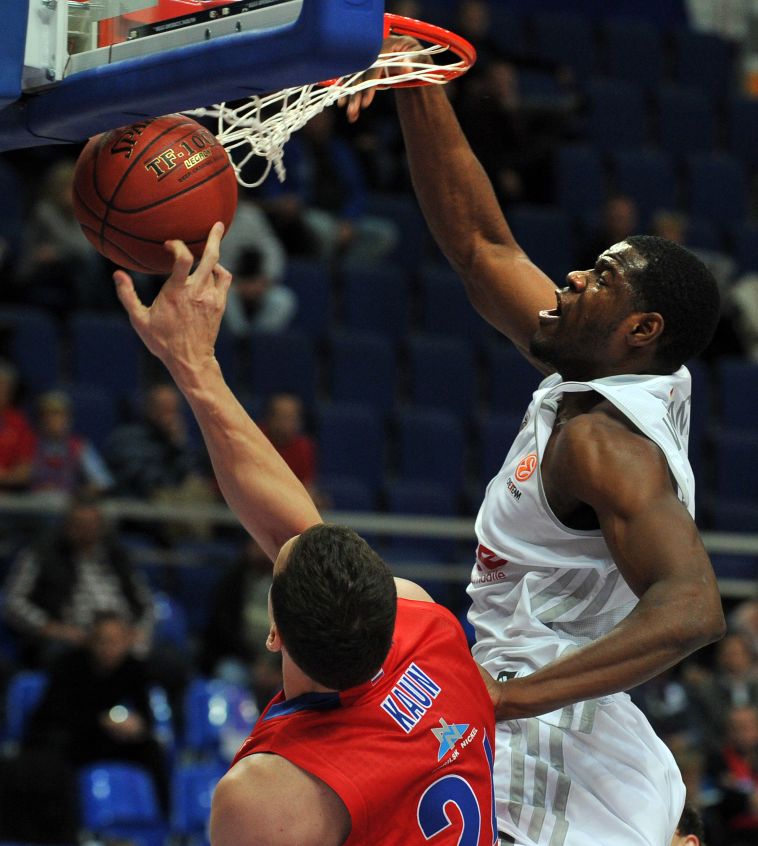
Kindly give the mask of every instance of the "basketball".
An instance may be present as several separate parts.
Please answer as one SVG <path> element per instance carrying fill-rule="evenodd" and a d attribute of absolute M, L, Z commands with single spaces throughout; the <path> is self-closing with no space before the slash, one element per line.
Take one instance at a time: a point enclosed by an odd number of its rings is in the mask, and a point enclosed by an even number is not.
<path fill-rule="evenodd" d="M 149 274 L 165 274 L 172 269 L 173 255 L 164 248 L 165 240 L 182 239 L 196 258 L 200 257 L 212 224 L 220 219 L 228 229 L 236 211 L 238 188 L 235 173 L 226 151 L 209 130 L 187 116 L 174 114 L 144 121 L 100 134 L 90 139 L 78 158 L 73 181 L 74 213 L 86 237 L 100 253 L 120 267 Z"/>

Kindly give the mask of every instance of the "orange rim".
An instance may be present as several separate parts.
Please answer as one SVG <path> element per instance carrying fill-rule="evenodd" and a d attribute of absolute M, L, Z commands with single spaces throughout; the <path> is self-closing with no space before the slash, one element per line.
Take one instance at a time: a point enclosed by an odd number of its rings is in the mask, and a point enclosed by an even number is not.
<path fill-rule="evenodd" d="M 444 28 L 418 20 L 391 13 L 384 13 L 384 37 L 391 35 L 406 35 L 427 43 L 446 47 L 465 63 L 458 66 L 433 65 L 434 72 L 447 82 L 464 74 L 476 61 L 476 51 L 472 44 L 462 37 Z M 423 79 L 409 80 L 393 84 L 391 77 L 382 80 L 381 87 L 386 88 L 418 87 L 433 84 Z M 319 82 L 322 87 L 332 85 L 338 80 L 335 78 Z"/>
<path fill-rule="evenodd" d="M 476 50 L 470 42 L 455 33 L 441 27 L 422 21 L 390 13 L 386 13 L 384 17 L 384 36 L 395 35 L 406 35 L 429 43 L 447 47 L 465 63 L 458 67 L 435 66 L 435 72 L 442 76 L 447 80 L 451 80 L 465 73 L 476 61 Z M 422 80 L 411 80 L 392 86 L 391 78 L 384 83 L 391 87 L 410 87 L 431 84 Z"/>

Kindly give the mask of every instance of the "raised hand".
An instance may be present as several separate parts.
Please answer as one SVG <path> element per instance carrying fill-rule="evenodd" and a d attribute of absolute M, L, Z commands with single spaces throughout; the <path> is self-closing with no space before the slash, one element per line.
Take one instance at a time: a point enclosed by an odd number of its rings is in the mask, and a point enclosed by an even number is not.
<path fill-rule="evenodd" d="M 339 101 L 337 105 L 346 107 L 346 115 L 349 122 L 353 123 L 359 118 L 361 111 L 371 105 L 376 93 L 382 86 L 367 88 Z M 410 54 L 416 53 L 423 48 L 417 40 L 409 36 L 390 36 L 384 39 L 380 54 L 406 52 Z M 404 73 L 408 68 L 399 60 L 396 65 L 380 68 L 370 69 L 365 72 L 364 78 L 369 79 L 387 78 Z M 413 57 L 414 62 L 432 61 L 424 54 Z"/>
<path fill-rule="evenodd" d="M 194 370 L 214 361 L 214 347 L 232 278 L 231 274 L 218 263 L 221 238 L 224 232 L 223 223 L 216 223 L 211 230 L 202 257 L 192 273 L 194 258 L 185 244 L 177 240 L 166 242 L 166 248 L 174 254 L 174 268 L 151 306 L 147 307 L 139 299 L 130 276 L 122 270 L 114 272 L 117 294 L 128 315 L 134 329 L 150 351 L 160 359 L 173 374 L 179 369 Z"/>

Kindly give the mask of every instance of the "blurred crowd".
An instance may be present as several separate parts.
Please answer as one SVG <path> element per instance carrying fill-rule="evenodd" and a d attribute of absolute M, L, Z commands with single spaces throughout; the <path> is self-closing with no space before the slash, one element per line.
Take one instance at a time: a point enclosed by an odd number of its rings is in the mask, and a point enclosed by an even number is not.
<path fill-rule="evenodd" d="M 77 766 L 106 758 L 138 762 L 151 773 L 163 811 L 170 815 L 172 768 L 187 732 L 187 695 L 195 678 L 214 678 L 248 692 L 260 709 L 280 683 L 279 668 L 265 649 L 270 562 L 252 541 L 199 520 L 116 524 L 108 518 L 107 501 L 114 496 L 162 505 L 213 505 L 221 502 L 208 458 L 177 389 L 159 379 L 146 386 L 100 448 L 76 430 L 67 385 L 31 396 L 0 337 L 0 454 L 0 493 L 27 493 L 62 505 L 61 517 L 44 517 L 20 533 L 11 515 L 0 516 L 1 566 L 0 678 L 3 704 L 20 672 L 43 674 L 45 685 L 19 732 L 0 731 L 5 750 L 0 759 L 0 839 L 39 842 L 75 842 L 80 829 L 74 773 Z M 354 126 L 336 109 L 317 116 L 286 145 L 287 181 L 272 176 L 258 189 L 241 191 L 238 213 L 223 243 L 222 260 L 234 274 L 224 326 L 239 345 L 258 333 L 287 331 L 299 312 L 298 296 L 286 283 L 288 265 L 302 259 L 320 263 L 336 276 L 353 268 L 409 266 L 403 224 L 380 199 L 413 197 L 390 95 L 382 95 Z M 708 846 L 745 846 L 758 842 L 758 597 L 728 603 L 729 634 L 723 641 L 630 693 L 677 756 L 688 787 L 688 800 L 703 816 Z M 561 62 L 519 53 L 492 27 L 493 2 L 463 0 L 455 6 L 454 29 L 475 43 L 479 57 L 474 69 L 448 89 L 465 131 L 505 208 L 552 207 L 557 203 L 556 154 L 562 144 L 586 140 L 583 89 L 573 68 Z M 50 313 L 62 327 L 77 313 L 118 314 L 108 262 L 92 249 L 73 217 L 70 188 L 77 148 L 47 147 L 1 155 L 0 308 L 35 307 Z M 717 275 L 725 302 L 722 324 L 709 356 L 738 356 L 758 361 L 758 276 L 742 267 L 729 242 L 704 240 L 684 207 L 665 206 L 644 214 L 633 197 L 610 189 L 599 208 L 574 222 L 573 254 L 578 266 L 589 266 L 608 245 L 644 229 L 692 247 Z M 271 393 L 257 410 L 265 433 L 321 506 L 330 506 L 329 496 L 319 487 L 319 456 L 302 396 L 283 390 Z M 220 538 L 232 553 L 191 600 L 203 609 L 179 634 L 170 625 L 191 610 L 172 601 L 171 590 L 183 574 L 143 566 L 134 537 L 170 552 L 188 540 L 211 545 Z M 386 8 L 413 17 L 433 19 L 428 3 L 399 0 Z M 416 268 L 442 261 L 430 242 L 414 244 Z M 170 743 L 156 712 L 156 690 L 164 692 L 171 719 Z M 156 294 L 160 280 L 137 276 L 137 287 L 146 301 Z M 454 610 L 462 608 L 463 587 Z"/>

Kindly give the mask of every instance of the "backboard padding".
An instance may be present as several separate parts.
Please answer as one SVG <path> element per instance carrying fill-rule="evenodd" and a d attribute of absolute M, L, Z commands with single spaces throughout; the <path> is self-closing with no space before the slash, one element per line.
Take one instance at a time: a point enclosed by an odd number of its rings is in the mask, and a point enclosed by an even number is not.
<path fill-rule="evenodd" d="M 0 110 L 0 150 L 62 142 L 80 142 L 95 134 L 148 117 L 180 111 L 334 77 L 371 66 L 382 44 L 384 3 L 380 0 L 303 0 L 300 16 L 293 23 L 268 29 L 211 36 L 209 40 L 123 60 L 74 73 L 41 92 L 24 95 Z"/>

